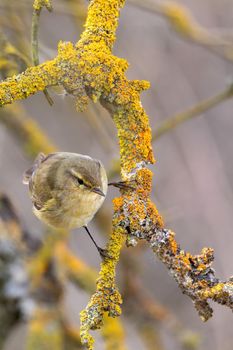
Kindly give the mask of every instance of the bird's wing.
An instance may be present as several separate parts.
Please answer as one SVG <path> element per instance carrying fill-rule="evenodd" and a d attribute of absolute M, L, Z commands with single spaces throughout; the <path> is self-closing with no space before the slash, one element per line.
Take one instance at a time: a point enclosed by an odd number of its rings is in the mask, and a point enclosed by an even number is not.
<path fill-rule="evenodd" d="M 43 161 L 45 160 L 46 156 L 45 154 L 41 153 L 39 153 L 35 160 L 33 164 L 29 169 L 24 172 L 23 177 L 23 184 L 24 184 L 28 185 L 30 182 L 30 180 L 34 172 Z"/>
<path fill-rule="evenodd" d="M 57 207 L 55 198 L 50 198 L 46 201 L 42 203 L 38 198 L 32 198 L 32 201 L 35 208 L 41 212 L 55 211 Z"/>

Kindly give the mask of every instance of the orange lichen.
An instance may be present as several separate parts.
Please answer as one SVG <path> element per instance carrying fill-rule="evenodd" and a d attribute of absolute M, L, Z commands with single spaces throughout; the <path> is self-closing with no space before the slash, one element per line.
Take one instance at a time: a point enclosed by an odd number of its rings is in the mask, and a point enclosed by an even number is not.
<path fill-rule="evenodd" d="M 138 170 L 136 175 L 135 180 L 138 185 L 136 188 L 137 193 L 143 197 L 144 198 L 148 197 L 151 191 L 152 185 L 152 179 L 153 173 L 149 169 L 143 168 L 145 169 L 140 169 Z"/>
<path fill-rule="evenodd" d="M 123 205 L 124 201 L 123 197 L 117 197 L 113 199 L 114 210 L 115 212 L 121 210 Z"/>
<path fill-rule="evenodd" d="M 155 205 L 152 201 L 148 200 L 147 207 L 147 211 L 148 217 L 150 217 L 154 225 L 159 228 L 163 228 L 164 226 L 163 218 L 162 217 L 159 213 Z"/>

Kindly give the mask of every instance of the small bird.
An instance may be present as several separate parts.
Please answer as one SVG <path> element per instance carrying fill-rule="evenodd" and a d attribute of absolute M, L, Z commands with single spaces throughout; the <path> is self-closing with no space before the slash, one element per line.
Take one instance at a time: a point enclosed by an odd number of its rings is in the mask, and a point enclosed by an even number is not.
<path fill-rule="evenodd" d="M 105 256 L 105 250 L 99 247 L 88 230 L 87 226 L 103 203 L 107 192 L 108 184 L 106 172 L 101 162 L 88 156 L 75 153 L 61 152 L 57 152 L 46 155 L 40 153 L 35 160 L 33 166 L 24 173 L 23 179 L 23 183 L 28 185 L 31 199 L 33 204 L 33 212 L 39 219 L 48 225 L 60 229 L 70 229 L 84 227 L 98 250 L 101 256 Z"/>

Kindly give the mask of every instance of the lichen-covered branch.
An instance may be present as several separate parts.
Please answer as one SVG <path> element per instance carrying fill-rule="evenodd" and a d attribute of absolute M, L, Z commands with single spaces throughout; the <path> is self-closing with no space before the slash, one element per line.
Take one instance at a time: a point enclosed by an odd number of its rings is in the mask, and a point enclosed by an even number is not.
<path fill-rule="evenodd" d="M 213 249 L 209 248 L 203 248 L 200 255 L 193 255 L 181 249 L 175 240 L 175 236 L 172 231 L 165 229 L 160 229 L 153 232 L 146 238 L 153 250 L 159 258 L 167 267 L 181 289 L 183 293 L 191 297 L 198 312 L 203 321 L 207 321 L 212 315 L 213 311 L 207 301 L 210 299 L 220 304 L 227 306 L 233 310 L 233 280 L 221 281 L 215 276 L 215 272 L 211 267 L 214 258 L 213 253 Z"/>
<path fill-rule="evenodd" d="M 0 83 L 0 105 L 10 104 L 14 101 L 26 98 L 34 94 L 39 91 L 43 91 L 46 86 L 53 85 L 57 85 L 57 75 L 60 69 L 57 67 L 56 60 L 52 60 L 38 66 L 28 68 L 25 72 L 19 74 L 7 79 Z"/>
<path fill-rule="evenodd" d="M 96 291 L 91 298 L 86 309 L 81 312 L 81 326 L 80 331 L 82 342 L 86 346 L 91 349 L 93 348 L 94 339 L 89 333 L 89 329 L 98 329 L 103 325 L 103 321 L 104 313 L 108 311 L 108 316 L 115 317 L 121 315 L 121 310 L 120 306 L 122 302 L 122 300 L 117 287 L 115 283 L 115 273 L 116 265 L 118 261 L 121 248 L 125 240 L 125 236 L 121 230 L 116 230 L 112 232 L 107 248 L 108 252 L 111 256 L 107 257 L 101 265 L 101 269 L 97 283 L 97 287 Z"/>
<path fill-rule="evenodd" d="M 140 98 L 140 92 L 148 87 L 148 82 L 128 81 L 124 74 L 127 67 L 126 62 L 113 56 L 110 51 L 114 38 L 119 1 L 110 1 L 93 1 L 90 6 L 86 26 L 90 30 L 84 33 L 77 47 L 81 47 L 85 43 L 85 54 L 86 58 L 94 49 L 95 55 L 87 59 L 88 65 L 83 68 L 94 79 L 88 91 L 88 96 L 100 97 L 100 101 L 110 112 L 117 126 L 121 152 L 122 179 L 136 184 L 134 191 L 128 189 L 123 196 L 114 200 L 113 230 L 107 248 L 109 257 L 104 260 L 101 266 L 100 277 L 97 282 L 97 291 L 92 297 L 87 307 L 81 314 L 81 338 L 83 342 L 89 349 L 93 349 L 93 338 L 89 335 L 89 330 L 98 328 L 102 325 L 104 312 L 108 310 L 109 316 L 116 316 L 120 314 L 121 298 L 115 284 L 115 269 L 121 247 L 125 240 L 127 232 L 134 233 L 140 237 L 141 225 L 147 226 L 146 215 L 148 210 L 151 214 L 153 224 L 157 227 L 162 227 L 162 221 L 155 208 L 148 198 L 150 192 L 152 175 L 150 171 L 145 168 L 146 164 L 154 161 L 150 144 L 151 138 L 151 133 L 147 117 L 141 105 Z M 105 17 L 115 19 L 107 24 L 108 30 L 106 38 L 102 38 L 106 29 L 101 27 L 105 22 Z M 135 239 L 131 240 L 131 234 L 127 244 L 135 244 Z M 140 220 L 134 220 L 140 214 Z M 123 216 L 120 210 L 124 210 Z M 92 40 L 88 39 L 91 34 Z M 124 220 L 127 215 L 127 222 Z"/>
<path fill-rule="evenodd" d="M 115 284 L 113 279 L 116 260 L 113 247 L 125 233 L 128 245 L 135 245 L 138 239 L 156 240 L 160 232 L 167 232 L 163 227 L 163 223 L 154 204 L 149 199 L 151 189 L 152 173 L 146 168 L 147 164 L 154 162 L 151 146 L 151 133 L 147 116 L 141 105 L 140 98 L 140 92 L 149 86 L 146 82 L 128 81 L 124 74 L 126 67 L 125 63 L 115 58 L 109 51 L 109 36 L 103 41 L 104 30 L 102 30 L 97 42 L 94 34 L 90 45 L 86 40 L 86 50 L 95 48 L 95 56 L 87 69 L 92 75 L 98 66 L 98 72 L 102 68 L 98 81 L 94 81 L 88 91 L 89 96 L 96 96 L 96 90 L 101 92 L 100 101 L 104 107 L 108 109 L 114 120 L 117 127 L 120 146 L 122 179 L 135 184 L 135 191 L 129 190 L 122 191 L 122 197 L 114 200 L 113 232 L 110 238 L 110 243 L 107 247 L 108 254 L 113 256 L 113 264 L 109 266 L 109 258 L 106 258 L 101 267 L 100 278 L 97 283 L 97 290 L 91 299 L 87 307 L 81 314 L 81 337 L 83 342 L 89 349 L 93 349 L 93 338 L 89 335 L 89 330 L 99 328 L 103 321 L 103 312 L 107 311 L 114 316 L 118 314 L 111 312 L 113 306 L 119 307 L 120 301 L 118 293 L 115 288 Z M 199 312 L 203 318 L 207 319 L 209 309 L 204 308 L 207 296 L 203 300 L 204 294 L 200 293 L 191 294 L 187 287 L 176 278 L 183 291 L 194 299 Z M 94 11 L 102 10 L 101 14 L 108 11 L 108 1 L 104 2 L 102 9 L 99 1 L 93 1 L 90 8 L 86 26 L 90 23 L 90 17 L 96 18 Z M 207 270 L 209 264 L 208 249 L 202 257 L 192 257 L 194 261 L 200 261 L 198 268 L 202 265 L 202 272 Z M 180 276 L 184 276 L 181 268 L 184 264 L 182 254 L 176 257 L 177 270 L 181 270 Z M 168 253 L 163 256 L 161 245 L 156 252 L 165 264 Z M 175 255 L 178 244 L 173 239 L 169 253 Z M 225 302 L 231 307 L 229 299 L 223 301 L 223 295 L 218 294 L 219 302 Z M 113 293 L 111 300 L 106 292 L 106 285 Z M 89 32 L 85 32 L 79 45 L 82 45 L 82 40 L 91 33 L 91 28 Z M 97 19 L 97 25 L 93 34 L 99 31 Z M 213 300 L 217 296 L 213 294 L 216 288 L 212 292 Z M 103 279 L 111 273 L 111 278 Z M 98 47 L 100 41 L 101 54 Z M 207 280 L 203 285 L 207 287 Z M 208 290 L 208 297 L 212 294 Z M 103 75 L 106 70 L 108 75 Z M 220 284 L 216 282 L 219 289 Z"/>
<path fill-rule="evenodd" d="M 152 142 L 154 142 L 164 135 L 180 125 L 181 124 L 196 117 L 200 116 L 204 113 L 216 106 L 229 99 L 233 97 L 233 84 L 230 84 L 230 86 L 224 89 L 224 90 L 217 94 L 199 102 L 195 105 L 181 112 L 167 118 L 158 125 L 152 132 Z M 120 161 L 116 160 L 111 167 L 108 172 L 108 178 L 111 179 L 120 173 Z"/>
<path fill-rule="evenodd" d="M 38 91 L 44 90 L 46 86 L 59 84 L 63 86 L 68 93 L 75 97 L 77 110 L 84 110 L 88 101 L 88 97 L 95 101 L 99 101 L 110 113 L 116 125 L 118 133 L 120 148 L 122 179 L 131 185 L 121 190 L 121 197 L 114 199 L 114 212 L 112 224 L 113 228 L 107 246 L 107 255 L 102 263 L 97 284 L 96 290 L 86 308 L 81 313 L 81 325 L 80 334 L 83 344 L 92 350 L 94 341 L 89 330 L 100 328 L 104 321 L 105 312 L 110 317 L 120 316 L 121 310 L 121 297 L 115 282 L 116 266 L 119 259 L 121 248 L 126 240 L 127 245 L 135 246 L 140 238 L 150 243 L 151 247 L 158 257 L 169 269 L 185 295 L 191 296 L 201 317 L 206 320 L 211 316 L 212 310 L 206 300 L 211 299 L 232 308 L 232 281 L 220 282 L 215 276 L 210 266 L 213 259 L 213 253 L 211 249 L 204 248 L 201 255 L 194 256 L 181 250 L 175 240 L 172 232 L 164 228 L 162 219 L 150 198 L 152 179 L 152 173 L 146 166 L 155 162 L 151 145 L 151 131 L 148 118 L 141 104 L 140 93 L 150 86 L 146 81 L 129 81 L 124 74 L 128 66 L 126 60 L 115 57 L 112 53 L 120 8 L 124 5 L 124 0 L 92 0 L 89 6 L 88 15 L 84 31 L 79 42 L 75 45 L 68 43 L 60 43 L 57 57 L 53 60 L 27 70 L 23 73 L 5 81 L 0 84 L 0 100 L 2 105 L 27 97 Z"/>
<path fill-rule="evenodd" d="M 197 348 L 200 341 L 200 335 L 190 330 L 189 325 L 185 325 L 180 322 L 175 314 L 170 311 L 167 307 L 160 304 L 145 287 L 141 278 L 140 260 L 141 256 L 140 252 L 144 251 L 146 244 L 145 244 L 142 251 L 142 245 L 139 245 L 136 249 L 129 251 L 123 251 L 121 262 L 123 262 L 124 277 L 123 286 L 123 298 L 124 302 L 123 307 L 123 313 L 126 315 L 136 323 L 138 331 L 143 340 L 148 347 L 148 349 L 154 349 L 156 344 L 159 340 L 159 335 L 156 331 L 158 326 L 164 326 L 166 330 L 169 330 L 175 341 L 179 343 L 182 349 L 186 349 L 186 344 L 192 343 L 192 348 L 193 350 Z M 162 348 L 161 343 L 158 349 Z"/>

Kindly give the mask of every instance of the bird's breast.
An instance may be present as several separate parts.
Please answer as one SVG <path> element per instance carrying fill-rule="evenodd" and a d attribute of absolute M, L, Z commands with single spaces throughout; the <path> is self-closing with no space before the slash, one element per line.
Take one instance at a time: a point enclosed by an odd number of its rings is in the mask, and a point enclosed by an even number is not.
<path fill-rule="evenodd" d="M 80 195 L 74 196 L 70 199 L 70 203 L 64 209 L 64 216 L 66 224 L 69 229 L 85 226 L 89 223 L 102 204 L 105 198 L 97 194 L 93 193 L 88 193 L 85 195 Z"/>

